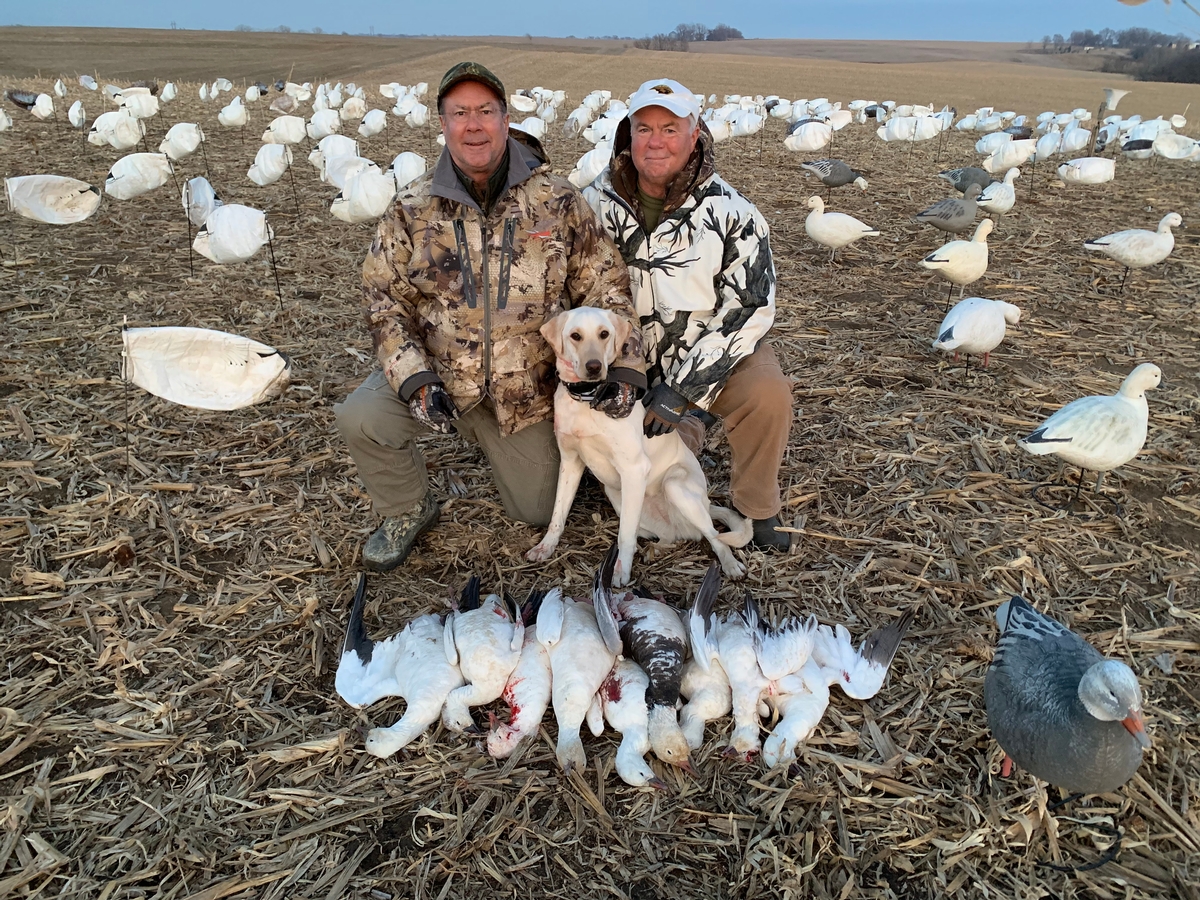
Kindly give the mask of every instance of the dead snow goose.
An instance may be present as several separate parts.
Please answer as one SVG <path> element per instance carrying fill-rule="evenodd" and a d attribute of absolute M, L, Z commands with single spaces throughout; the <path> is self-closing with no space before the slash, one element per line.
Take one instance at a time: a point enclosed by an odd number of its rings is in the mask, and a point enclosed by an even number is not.
<path fill-rule="evenodd" d="M 611 727 L 623 736 L 616 752 L 615 766 L 619 777 L 627 784 L 634 787 L 649 787 L 659 790 L 668 790 L 666 783 L 657 777 L 645 758 L 651 747 L 648 729 L 647 693 L 649 678 L 640 666 L 631 659 L 619 658 L 601 686 L 599 696 L 605 719 Z"/>
<path fill-rule="evenodd" d="M 510 709 L 509 722 L 499 725 L 494 715 L 490 716 L 490 727 L 486 744 L 489 755 L 495 758 L 506 758 L 512 754 L 523 739 L 537 734 L 540 723 L 551 699 L 551 667 L 547 650 L 537 639 L 536 616 L 546 592 L 534 589 L 521 609 L 522 620 L 525 624 L 524 640 L 519 659 L 509 678 L 501 696 Z"/>
<path fill-rule="evenodd" d="M 1000 775 L 1009 776 L 1014 763 L 1035 776 L 1071 792 L 1104 793 L 1118 789 L 1134 775 L 1151 743 L 1145 731 L 1142 696 L 1136 675 L 1124 662 L 1103 657 L 1092 645 L 1057 621 L 1038 612 L 1020 596 L 1014 596 L 999 607 L 995 617 L 1001 631 L 994 656 L 986 674 L 984 692 L 989 728 L 1006 754 Z"/>
<path fill-rule="evenodd" d="M 524 639 L 524 622 L 518 610 L 511 610 L 508 603 L 495 593 L 480 599 L 480 578 L 472 575 L 461 595 L 457 608 L 446 616 L 444 628 L 444 648 L 448 662 L 460 669 L 465 683 L 447 695 L 442 715 L 443 724 L 452 731 L 477 730 L 469 707 L 484 705 L 499 699 L 512 672 L 520 657 Z"/>

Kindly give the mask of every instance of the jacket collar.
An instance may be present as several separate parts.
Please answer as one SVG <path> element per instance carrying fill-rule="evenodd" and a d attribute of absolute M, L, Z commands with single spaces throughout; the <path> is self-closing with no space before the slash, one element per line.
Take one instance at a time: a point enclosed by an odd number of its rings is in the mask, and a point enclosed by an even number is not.
<path fill-rule="evenodd" d="M 702 119 L 699 123 L 700 134 L 696 146 L 680 174 L 670 183 L 664 203 L 663 212 L 664 217 L 682 207 L 697 187 L 704 183 L 715 174 L 715 154 L 713 137 Z M 631 157 L 631 119 L 627 117 L 619 123 L 614 139 L 613 156 L 610 166 L 610 182 L 615 192 L 628 204 L 644 227 L 645 221 L 637 191 L 637 173 Z"/>
<path fill-rule="evenodd" d="M 523 183 L 544 166 L 548 166 L 548 157 L 538 141 L 518 130 L 510 129 L 507 152 L 509 164 L 507 181 L 501 196 L 509 190 Z M 474 209 L 482 213 L 478 204 L 462 184 L 455 171 L 453 162 L 447 149 L 443 148 L 435 168 L 430 190 L 431 194 Z"/>

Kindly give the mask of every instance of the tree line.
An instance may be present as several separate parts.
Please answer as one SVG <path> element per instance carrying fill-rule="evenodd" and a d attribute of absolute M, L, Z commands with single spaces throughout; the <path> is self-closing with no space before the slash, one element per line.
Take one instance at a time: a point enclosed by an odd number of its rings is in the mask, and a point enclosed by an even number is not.
<path fill-rule="evenodd" d="M 700 23 L 682 23 L 670 32 L 651 35 L 635 40 L 633 45 L 640 49 L 681 51 L 686 52 L 690 43 L 697 42 L 739 40 L 744 39 L 743 33 L 738 29 L 722 23 L 712 28 Z"/>
<path fill-rule="evenodd" d="M 1105 28 L 1098 32 L 1091 29 L 1072 31 L 1067 39 L 1060 34 L 1044 36 L 1042 40 L 1043 50 L 1055 49 L 1061 52 L 1070 52 L 1071 49 L 1092 47 L 1122 49 L 1130 49 L 1178 44 L 1188 45 L 1190 39 L 1184 34 L 1171 35 L 1145 28 L 1135 27 L 1118 31 L 1110 28 Z"/>

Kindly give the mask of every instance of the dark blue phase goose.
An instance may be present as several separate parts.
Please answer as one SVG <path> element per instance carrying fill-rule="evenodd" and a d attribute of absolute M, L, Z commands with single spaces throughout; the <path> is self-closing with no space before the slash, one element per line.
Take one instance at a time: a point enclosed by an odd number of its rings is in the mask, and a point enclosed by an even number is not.
<path fill-rule="evenodd" d="M 1150 747 L 1142 716 L 1142 700 L 1136 676 L 1123 662 L 1106 659 L 1078 635 L 1032 608 L 1022 597 L 1014 596 L 996 611 L 1001 636 L 986 677 L 984 695 L 990 729 L 1010 760 L 1037 777 L 1072 792 L 1101 793 L 1117 789 L 1132 777 L 1141 762 L 1143 749 Z"/>

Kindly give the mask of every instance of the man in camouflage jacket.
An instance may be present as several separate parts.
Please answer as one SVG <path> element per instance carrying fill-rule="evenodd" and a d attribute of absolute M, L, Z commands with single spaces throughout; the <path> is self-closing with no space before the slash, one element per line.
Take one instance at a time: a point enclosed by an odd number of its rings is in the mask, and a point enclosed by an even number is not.
<path fill-rule="evenodd" d="M 754 544 L 761 548 L 786 549 L 789 535 L 775 531 L 781 506 L 779 474 L 792 422 L 791 381 L 783 373 L 767 337 L 775 316 L 775 276 L 766 221 L 754 205 L 716 174 L 712 138 L 700 117 L 699 101 L 679 82 L 661 79 L 644 83 L 630 99 L 629 114 L 616 129 L 611 165 L 584 191 L 628 266 L 648 364 L 645 431 L 650 437 L 676 429 L 693 448 L 702 443 L 704 418 L 722 418 L 731 449 L 730 497 L 738 511 L 754 520 Z"/>
<path fill-rule="evenodd" d="M 503 505 L 512 518 L 540 526 L 548 523 L 553 506 L 559 461 L 553 430 L 554 353 L 538 332 L 542 324 L 562 310 L 581 305 L 602 306 L 634 320 L 626 268 L 588 204 L 567 180 L 552 173 L 538 141 L 509 128 L 505 90 L 495 75 L 476 63 L 461 63 L 446 73 L 437 96 L 446 146 L 433 170 L 401 190 L 382 221 L 363 266 L 364 312 L 380 367 L 336 409 L 338 426 L 383 523 L 363 547 L 364 564 L 385 572 L 402 562 L 419 536 L 434 524 L 440 510 L 429 489 L 426 466 L 414 439 L 426 428 L 446 434 L 453 430 L 480 445 L 486 456 Z M 592 405 L 615 417 L 627 416 L 645 387 L 644 361 L 637 327 Z"/>

